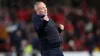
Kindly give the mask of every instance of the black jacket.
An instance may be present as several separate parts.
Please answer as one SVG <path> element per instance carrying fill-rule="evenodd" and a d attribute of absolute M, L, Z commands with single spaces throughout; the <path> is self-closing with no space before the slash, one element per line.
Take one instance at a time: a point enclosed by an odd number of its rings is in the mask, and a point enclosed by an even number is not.
<path fill-rule="evenodd" d="M 42 18 L 45 16 L 36 15 L 32 17 L 32 22 L 33 20 L 34 27 L 38 35 L 41 42 L 41 45 L 42 49 L 47 49 L 55 47 L 60 47 L 61 39 L 60 34 L 59 34 L 62 30 L 61 29 L 56 27 L 56 25 L 53 21 L 53 20 L 49 18 L 49 21 L 46 21 Z"/>

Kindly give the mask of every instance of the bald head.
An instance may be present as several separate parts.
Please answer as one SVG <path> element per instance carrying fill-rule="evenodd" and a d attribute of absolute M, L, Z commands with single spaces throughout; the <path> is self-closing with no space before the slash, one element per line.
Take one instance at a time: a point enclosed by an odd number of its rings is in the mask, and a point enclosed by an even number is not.
<path fill-rule="evenodd" d="M 34 5 L 34 9 L 36 10 L 40 3 L 41 4 L 42 3 L 43 5 L 43 2 L 36 2 Z"/>
<path fill-rule="evenodd" d="M 46 5 L 42 2 L 36 2 L 34 5 L 34 9 L 37 13 L 38 14 L 43 15 L 47 15 L 47 9 Z"/>

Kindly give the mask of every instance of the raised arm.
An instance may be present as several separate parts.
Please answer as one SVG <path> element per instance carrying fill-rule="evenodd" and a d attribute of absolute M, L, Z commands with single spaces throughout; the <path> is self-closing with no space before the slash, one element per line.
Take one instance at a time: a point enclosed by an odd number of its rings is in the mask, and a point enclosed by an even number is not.
<path fill-rule="evenodd" d="M 34 19 L 33 22 L 35 29 L 37 32 L 42 31 L 47 24 L 49 20 L 49 18 L 48 20 L 45 16 L 43 17 L 35 17 L 31 18 Z"/>

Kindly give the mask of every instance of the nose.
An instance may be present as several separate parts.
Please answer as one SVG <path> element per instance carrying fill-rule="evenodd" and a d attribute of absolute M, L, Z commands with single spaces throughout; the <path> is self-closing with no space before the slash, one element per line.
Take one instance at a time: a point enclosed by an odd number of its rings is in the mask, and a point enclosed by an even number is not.
<path fill-rule="evenodd" d="M 47 11 L 47 8 L 44 8 L 45 11 Z"/>

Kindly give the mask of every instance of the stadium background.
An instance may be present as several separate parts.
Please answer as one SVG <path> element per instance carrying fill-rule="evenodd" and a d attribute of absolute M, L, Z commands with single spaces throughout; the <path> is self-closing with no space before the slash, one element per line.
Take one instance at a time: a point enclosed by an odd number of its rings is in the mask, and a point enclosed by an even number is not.
<path fill-rule="evenodd" d="M 59 24 L 63 24 L 65 28 L 65 29 L 61 34 L 63 41 L 61 48 L 64 53 L 65 56 L 72 56 L 72 54 L 76 56 L 82 56 L 83 53 L 83 56 L 100 56 L 99 52 L 100 52 L 100 18 L 100 10 L 99 4 L 100 6 L 99 0 L 0 0 L 0 55 L 13 56 L 17 54 L 18 53 L 21 54 L 28 56 L 28 55 L 32 56 L 38 56 L 40 47 L 40 43 L 37 35 L 35 31 L 34 30 L 34 25 L 32 23 L 32 19 L 31 17 L 35 12 L 33 8 L 34 3 L 37 1 L 41 1 L 45 2 L 48 8 L 48 15 L 55 21 L 57 25 Z M 16 50 L 17 52 L 16 54 Z"/>

